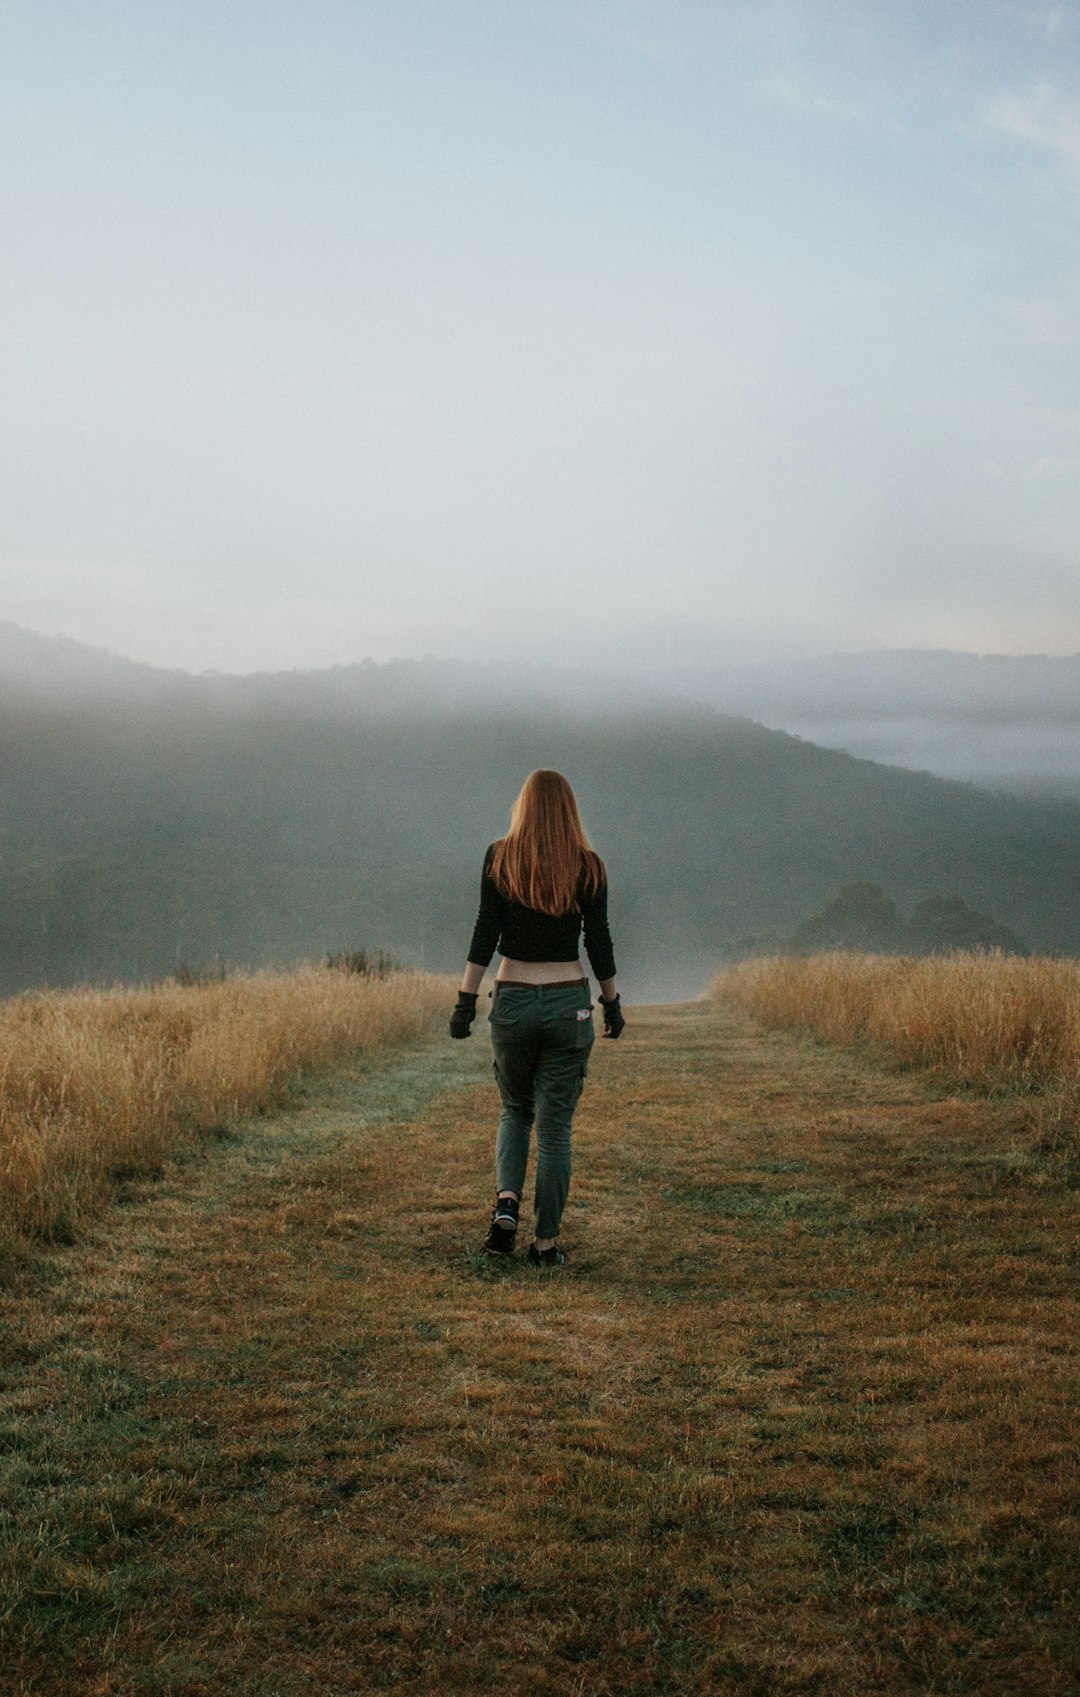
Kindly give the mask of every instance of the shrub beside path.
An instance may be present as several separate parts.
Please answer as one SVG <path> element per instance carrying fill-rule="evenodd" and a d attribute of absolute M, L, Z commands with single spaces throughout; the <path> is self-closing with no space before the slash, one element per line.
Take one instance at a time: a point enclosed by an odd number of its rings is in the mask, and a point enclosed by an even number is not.
<path fill-rule="evenodd" d="M 439 1036 L 314 1084 L 287 1113 L 238 1125 L 215 1144 L 182 1151 L 95 1223 L 91 1240 L 30 1260 L 0 1299 L 3 1564 L 0 1688 L 16 1697 L 287 1697 L 369 1692 L 575 1694 L 966 1693 L 1058 1697 L 1077 1691 L 1076 1601 L 1075 1198 L 1059 1152 L 1040 1150 L 1018 1103 L 981 1101 L 756 1027 L 736 1008 L 703 1004 L 635 1010 L 619 1044 L 598 1043 L 576 1128 L 576 1167 L 558 1274 L 481 1259 L 496 1108 L 485 1032 L 456 1046 Z"/>

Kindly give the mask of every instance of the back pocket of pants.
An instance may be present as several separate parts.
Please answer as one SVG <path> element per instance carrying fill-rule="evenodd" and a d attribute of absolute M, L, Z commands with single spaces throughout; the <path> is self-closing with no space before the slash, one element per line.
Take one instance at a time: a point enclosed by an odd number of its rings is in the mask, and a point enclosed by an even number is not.
<path fill-rule="evenodd" d="M 591 1008 L 589 1009 L 575 1009 L 566 1018 L 572 1023 L 571 1047 L 582 1050 L 591 1047 L 595 1035 L 594 1031 Z"/>

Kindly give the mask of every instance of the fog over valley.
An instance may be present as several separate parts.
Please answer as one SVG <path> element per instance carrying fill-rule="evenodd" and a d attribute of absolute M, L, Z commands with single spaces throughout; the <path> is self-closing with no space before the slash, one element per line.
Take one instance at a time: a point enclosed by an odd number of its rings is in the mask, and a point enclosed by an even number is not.
<path fill-rule="evenodd" d="M 1004 655 L 918 650 L 881 650 L 787 659 L 783 662 L 674 669 L 649 674 L 653 687 L 679 691 L 728 712 L 745 714 L 767 725 L 858 756 L 1022 793 L 1080 798 L 1080 656 Z"/>
<path fill-rule="evenodd" d="M 692 705 L 711 707 L 860 757 L 1019 793 L 1080 800 L 1080 655 L 978 655 L 949 651 L 883 650 L 767 662 L 678 667 L 612 666 L 586 670 L 537 661 L 506 664 L 425 659 L 378 664 L 369 658 L 350 665 L 273 673 L 211 674 L 148 666 L 71 639 L 47 637 L 0 619 L 0 686 L 56 701 L 78 699 L 87 688 L 137 700 L 173 689 L 181 699 L 201 693 L 241 705 L 265 698 L 352 703 L 368 712 L 428 712 L 443 707 L 525 703 L 586 708 L 594 719 Z"/>
<path fill-rule="evenodd" d="M 997 794 L 823 748 L 708 704 L 705 679 L 617 680 L 559 671 L 472 667 L 433 660 L 239 676 L 163 671 L 8 625 L 0 628 L 0 739 L 6 796 L 0 845 L 0 971 L 4 988 L 159 976 L 182 967 L 278 965 L 362 946 L 435 971 L 458 971 L 469 939 L 483 846 L 506 829 L 509 806 L 526 772 L 541 764 L 564 769 L 580 792 L 587 825 L 609 864 L 621 976 L 629 996 L 664 1000 L 699 994 L 722 961 L 822 937 L 921 950 L 963 941 L 1079 953 L 1080 808 L 1066 801 Z M 1024 670 L 1027 704 L 1047 700 L 1038 666 Z M 926 694 L 926 721 L 944 727 L 941 698 Z M 863 703 L 874 656 L 855 657 Z M 847 885 L 879 891 L 834 905 Z M 951 675 L 948 657 L 935 656 L 933 676 Z"/>

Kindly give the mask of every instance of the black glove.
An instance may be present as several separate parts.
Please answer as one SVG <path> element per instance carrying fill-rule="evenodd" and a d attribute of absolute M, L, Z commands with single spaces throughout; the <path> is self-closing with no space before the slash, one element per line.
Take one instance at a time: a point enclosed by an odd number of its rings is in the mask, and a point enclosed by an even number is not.
<path fill-rule="evenodd" d="M 604 1036 L 613 1039 L 617 1039 L 625 1027 L 626 1023 L 621 1011 L 620 997 L 617 993 L 613 998 L 609 1000 L 599 997 L 600 1004 L 603 1010 L 604 1026 Z"/>
<path fill-rule="evenodd" d="M 478 994 L 459 991 L 458 998 L 451 1016 L 449 1028 L 451 1037 L 461 1039 L 470 1037 L 472 1023 L 476 1015 Z"/>

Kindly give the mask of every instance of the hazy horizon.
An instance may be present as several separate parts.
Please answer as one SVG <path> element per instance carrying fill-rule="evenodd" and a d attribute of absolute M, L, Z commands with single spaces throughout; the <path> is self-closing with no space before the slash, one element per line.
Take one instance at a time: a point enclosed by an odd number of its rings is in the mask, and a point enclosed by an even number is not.
<path fill-rule="evenodd" d="M 307 666 L 299 663 L 277 667 L 256 666 L 225 668 L 181 662 L 169 663 L 147 659 L 128 649 L 121 649 L 68 631 L 37 628 L 0 615 L 0 631 L 6 628 L 34 640 L 70 644 L 111 660 L 182 672 L 194 678 L 214 673 L 225 676 L 250 677 L 269 671 L 286 673 L 338 669 L 349 666 L 388 666 L 424 662 L 465 668 L 470 662 L 465 656 L 431 650 L 390 654 L 380 658 L 369 652 L 357 652 L 352 658 Z M 805 650 L 798 659 L 808 662 L 837 660 L 921 658 L 1048 661 L 1080 659 L 1080 649 L 1007 650 L 954 647 L 921 647 L 907 644 L 864 648 L 825 647 Z M 681 665 L 657 663 L 656 671 L 675 674 L 684 669 L 688 676 L 707 670 L 712 663 L 734 670 L 750 670 L 772 661 L 783 663 L 791 654 L 779 643 L 756 656 L 744 650 L 737 660 L 715 655 L 705 662 L 685 659 Z M 581 667 L 560 663 L 539 652 L 528 658 L 514 658 L 512 663 L 541 673 L 578 672 Z"/>
<path fill-rule="evenodd" d="M 219 709 L 259 699 L 318 703 L 331 712 L 438 717 L 441 713 L 517 708 L 589 716 L 615 725 L 648 716 L 711 712 L 741 717 L 862 759 L 1017 793 L 1080 801 L 1080 654 L 1008 656 L 925 650 L 882 650 L 727 666 L 597 670 L 544 665 L 477 664 L 430 655 L 377 662 L 366 656 L 350 666 L 241 673 L 152 668 L 72 639 L 55 639 L 0 619 L 0 681 L 9 700 L 69 701 L 92 713 L 95 700 L 126 699 L 132 713 L 182 676 L 184 694 L 205 685 Z"/>
<path fill-rule="evenodd" d="M 21 1 L 8 10 L 0 71 L 5 320 L 0 418 L 0 616 L 158 665 L 246 672 L 435 654 L 451 659 L 674 666 L 885 647 L 1015 653 L 1080 651 L 1077 215 L 1080 190 L 1080 14 L 1041 0 L 895 0 L 857 11 L 823 0 L 578 0 L 349 1 L 196 3 L 178 13 L 101 0 L 70 7 Z"/>

